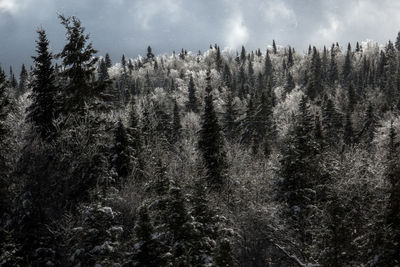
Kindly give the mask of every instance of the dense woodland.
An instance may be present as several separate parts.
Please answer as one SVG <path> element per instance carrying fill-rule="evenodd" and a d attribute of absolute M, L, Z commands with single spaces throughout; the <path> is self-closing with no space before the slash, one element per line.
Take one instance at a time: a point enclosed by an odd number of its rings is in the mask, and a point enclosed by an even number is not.
<path fill-rule="evenodd" d="M 111 62 L 110 55 L 98 56 L 78 18 L 60 16 L 60 22 L 65 26 L 66 42 L 62 51 L 52 51 L 45 30 L 39 28 L 32 68 L 22 66 L 18 80 L 13 69 L 0 71 L 0 266 L 400 266 L 400 156 L 399 152 L 400 110 L 400 34 L 396 41 L 381 45 L 369 42 L 318 48 L 311 46 L 306 54 L 276 44 L 254 51 L 221 51 L 218 45 L 212 45 L 207 51 L 192 53 L 184 49 L 171 55 L 155 55 L 149 45 L 144 57 L 132 59 L 122 55 L 121 62 Z"/>

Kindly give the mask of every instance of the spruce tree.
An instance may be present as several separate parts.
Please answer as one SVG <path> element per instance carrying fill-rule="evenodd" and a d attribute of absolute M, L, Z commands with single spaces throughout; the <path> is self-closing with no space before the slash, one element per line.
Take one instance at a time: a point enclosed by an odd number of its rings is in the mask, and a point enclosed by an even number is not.
<path fill-rule="evenodd" d="M 150 61 L 154 59 L 154 54 L 152 52 L 152 48 L 149 46 L 148 45 L 147 52 L 147 60 Z"/>
<path fill-rule="evenodd" d="M 196 90 L 193 78 L 193 76 L 190 76 L 190 78 L 188 88 L 188 93 L 189 93 L 188 97 L 188 101 L 186 105 L 186 107 L 188 111 L 197 113 L 199 111 L 198 104 L 198 100 L 196 94 Z"/>
<path fill-rule="evenodd" d="M 225 133 L 226 138 L 231 141 L 235 139 L 237 132 L 236 134 L 237 124 L 236 120 L 237 118 L 237 110 L 236 110 L 232 93 L 228 93 L 227 100 L 225 106 L 225 112 L 223 118 L 223 129 Z"/>
<path fill-rule="evenodd" d="M 98 77 L 99 81 L 105 81 L 109 79 L 108 68 L 106 63 L 104 59 L 101 59 L 99 64 L 98 73 Z"/>
<path fill-rule="evenodd" d="M 206 91 L 204 112 L 201 119 L 201 127 L 198 145 L 203 157 L 203 161 L 205 165 L 206 177 L 209 186 L 220 191 L 227 182 L 227 168 L 226 155 L 224 141 L 219 123 L 214 108 L 211 81 L 210 70 L 208 70 L 206 79 L 207 83 Z"/>
<path fill-rule="evenodd" d="M 344 85 L 349 85 L 350 81 L 351 83 L 352 73 L 352 68 L 353 70 L 352 63 L 352 55 L 351 46 L 349 42 L 345 58 L 345 60 L 342 71 L 342 77 Z"/>
<path fill-rule="evenodd" d="M 274 39 L 273 41 L 272 47 L 273 49 L 273 54 L 277 54 L 277 49 L 276 44 Z"/>
<path fill-rule="evenodd" d="M 146 206 L 142 205 L 138 210 L 138 217 L 134 228 L 135 236 L 135 246 L 134 244 L 135 251 L 132 257 L 132 265 L 135 266 L 151 267 L 156 266 L 161 266 L 165 264 L 165 263 L 161 256 L 162 250 L 162 245 L 153 237 L 154 233 L 154 229 Z"/>
<path fill-rule="evenodd" d="M 10 130 L 8 125 L 6 121 L 8 117 L 10 110 L 11 106 L 11 102 L 7 90 L 7 82 L 4 73 L 0 70 L 0 195 L 1 193 L 0 202 L 0 230 L 3 222 L 4 224 L 3 218 L 6 218 L 5 213 L 11 210 L 11 201 L 8 189 L 9 183 L 9 176 L 11 168 L 9 156 L 9 148 L 8 137 L 10 134 Z"/>
<path fill-rule="evenodd" d="M 400 30 L 397 35 L 395 43 L 395 48 L 396 46 L 397 51 L 400 51 Z"/>
<path fill-rule="evenodd" d="M 272 82 L 273 67 L 272 64 L 269 54 L 269 51 L 267 50 L 266 56 L 264 64 L 264 72 L 265 82 Z"/>
<path fill-rule="evenodd" d="M 341 135 L 341 131 L 343 127 L 342 122 L 342 118 L 341 114 L 337 111 L 332 100 L 329 98 L 326 102 L 324 106 L 322 111 L 322 115 L 323 131 L 326 142 L 331 146 L 337 146 L 339 139 L 340 141 L 339 136 Z"/>
<path fill-rule="evenodd" d="M 129 110 L 128 125 L 127 132 L 129 136 L 129 145 L 132 151 L 133 163 L 134 172 L 134 176 L 137 181 L 143 181 L 145 176 L 144 170 L 145 164 L 143 156 L 143 145 L 142 132 L 139 124 L 139 120 L 138 115 L 136 111 L 136 107 L 134 98 L 132 98 L 129 106 Z"/>
<path fill-rule="evenodd" d="M 338 68 L 336 60 L 335 46 L 333 44 L 330 53 L 331 57 L 330 55 L 329 72 L 329 84 L 332 88 L 335 84 L 335 83 L 338 79 Z"/>
<path fill-rule="evenodd" d="M 292 49 L 289 45 L 288 52 L 287 64 L 288 68 L 290 68 L 294 65 L 294 61 L 293 56 Z"/>
<path fill-rule="evenodd" d="M 58 104 L 56 99 L 58 90 L 55 79 L 54 68 L 52 64 L 53 56 L 49 49 L 49 42 L 47 38 L 45 30 L 38 30 L 38 40 L 36 41 L 37 45 L 36 49 L 37 55 L 33 57 L 34 63 L 32 87 L 32 103 L 27 110 L 27 121 L 32 122 L 35 129 L 43 140 L 50 141 L 53 139 L 56 132 L 53 121 L 58 116 L 59 110 Z"/>
<path fill-rule="evenodd" d="M 351 111 L 349 110 L 347 110 L 345 118 L 345 122 L 344 129 L 343 138 L 344 142 L 346 145 L 350 145 L 353 143 L 354 139 L 354 134 L 352 122 L 351 117 Z"/>
<path fill-rule="evenodd" d="M 66 35 L 67 43 L 60 54 L 58 55 L 62 60 L 64 68 L 62 75 L 65 79 L 64 92 L 64 101 L 65 103 L 64 112 L 68 114 L 71 112 L 76 112 L 81 115 L 85 113 L 85 104 L 94 107 L 99 104 L 94 100 L 104 98 L 103 94 L 106 84 L 103 83 L 93 82 L 93 76 L 98 58 L 93 57 L 93 55 L 98 52 L 93 48 L 91 43 L 87 43 L 90 35 L 86 35 L 79 19 L 73 16 L 67 18 L 60 14 L 59 17 L 66 30 Z"/>
<path fill-rule="evenodd" d="M 179 107 L 177 102 L 175 99 L 174 103 L 173 112 L 172 131 L 172 143 L 175 143 L 180 141 L 182 135 L 181 131 L 182 129 L 180 116 L 179 111 Z"/>
<path fill-rule="evenodd" d="M 105 63 L 107 68 L 108 68 L 112 67 L 112 63 L 109 53 L 106 53 L 105 58 Z"/>
<path fill-rule="evenodd" d="M 20 75 L 20 79 L 18 89 L 18 91 L 17 95 L 22 95 L 26 92 L 28 84 L 28 73 L 26 69 L 24 64 L 22 64 Z"/>
<path fill-rule="evenodd" d="M 291 92 L 295 87 L 295 82 L 291 73 L 289 71 L 286 75 L 286 80 L 284 88 L 284 96 L 286 96 L 286 95 L 291 93 Z"/>
<path fill-rule="evenodd" d="M 117 175 L 115 183 L 117 187 L 121 187 L 121 182 L 125 182 L 126 180 L 132 172 L 132 168 L 131 155 L 132 154 L 131 149 L 129 145 L 129 138 L 125 127 L 120 119 L 119 119 L 116 126 L 114 130 L 114 143 L 111 150 L 111 168 Z"/>
<path fill-rule="evenodd" d="M 221 72 L 223 63 L 223 61 L 220 50 L 219 45 L 217 48 L 215 62 L 216 66 L 216 70 L 219 72 Z"/>
<path fill-rule="evenodd" d="M 313 51 L 310 73 L 310 78 L 308 82 L 307 89 L 307 96 L 311 99 L 309 100 L 313 100 L 319 95 L 323 92 L 322 73 L 321 63 L 321 59 L 318 52 L 314 46 Z"/>
<path fill-rule="evenodd" d="M 388 146 L 387 159 L 386 176 L 389 183 L 389 199 L 387 209 L 387 216 L 386 222 L 389 226 L 391 230 L 391 235 L 389 240 L 387 240 L 386 249 L 387 258 L 386 260 L 388 265 L 394 265 L 400 263 L 400 257 L 399 253 L 400 247 L 400 176 L 399 159 L 398 152 L 399 144 L 397 140 L 397 135 L 393 125 L 393 120 L 389 130 L 389 142 Z"/>

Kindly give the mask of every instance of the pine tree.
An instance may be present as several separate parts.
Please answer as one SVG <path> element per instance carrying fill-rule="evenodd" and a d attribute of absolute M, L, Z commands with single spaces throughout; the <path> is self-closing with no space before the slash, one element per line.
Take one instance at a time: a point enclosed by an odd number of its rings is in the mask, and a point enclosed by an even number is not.
<path fill-rule="evenodd" d="M 354 137 L 354 133 L 351 118 L 351 111 L 349 110 L 347 110 L 345 120 L 344 132 L 343 137 L 344 142 L 346 145 L 350 145 L 353 143 Z"/>
<path fill-rule="evenodd" d="M 0 70 L 0 195 L 3 197 L 0 197 L 0 232 L 4 222 L 2 218 L 6 218 L 5 213 L 11 210 L 11 201 L 8 189 L 9 183 L 9 176 L 11 168 L 9 156 L 9 150 L 8 137 L 10 134 L 10 130 L 8 126 L 6 121 L 8 117 L 10 110 L 11 106 L 11 102 L 7 90 L 7 82 L 4 73 Z"/>
<path fill-rule="evenodd" d="M 276 44 L 274 39 L 273 41 L 273 45 L 272 43 L 273 50 L 273 54 L 277 54 L 277 49 Z"/>
<path fill-rule="evenodd" d="M 369 147 L 373 140 L 375 135 L 376 122 L 376 118 L 372 104 L 370 102 L 365 113 L 365 116 L 362 128 L 358 135 L 358 137 L 357 141 L 362 141 Z"/>
<path fill-rule="evenodd" d="M 400 257 L 399 253 L 400 247 L 400 177 L 400 173 L 398 151 L 399 144 L 397 140 L 397 135 L 393 125 L 393 120 L 389 130 L 389 142 L 387 156 L 387 169 L 385 174 L 390 185 L 389 188 L 389 199 L 387 209 L 387 218 L 386 222 L 391 229 L 391 235 L 386 246 L 386 259 L 386 264 L 391 265 L 397 265 L 400 261 Z"/>
<path fill-rule="evenodd" d="M 223 75 L 223 79 L 225 84 L 228 88 L 228 89 L 232 90 L 233 89 L 232 86 L 232 74 L 230 69 L 228 63 L 225 63 L 224 68 Z"/>
<path fill-rule="evenodd" d="M 292 49 L 289 45 L 288 52 L 287 64 L 288 68 L 290 68 L 294 65 L 294 61 L 293 56 Z"/>
<path fill-rule="evenodd" d="M 236 136 L 237 124 L 236 120 L 237 118 L 237 112 L 234 103 L 233 95 L 232 93 L 228 93 L 227 99 L 225 107 L 225 112 L 223 118 L 223 129 L 228 140 L 232 141 L 234 140 Z"/>
<path fill-rule="evenodd" d="M 341 135 L 341 131 L 343 127 L 342 122 L 342 118 L 341 114 L 337 111 L 332 100 L 328 98 L 323 108 L 322 114 L 323 118 L 322 122 L 323 124 L 323 131 L 326 142 L 331 146 L 335 146 L 337 145 L 339 140 L 339 136 Z"/>
<path fill-rule="evenodd" d="M 310 78 L 308 82 L 307 89 L 307 96 L 311 99 L 309 100 L 313 100 L 319 95 L 323 92 L 322 73 L 321 64 L 321 60 L 318 52 L 314 46 L 313 51 L 310 73 Z"/>
<path fill-rule="evenodd" d="M 188 111 L 197 113 L 199 111 L 198 104 L 198 100 L 196 94 L 196 90 L 193 78 L 191 75 L 190 78 L 188 88 L 189 95 L 188 96 L 188 101 L 186 105 L 186 107 Z"/>
<path fill-rule="evenodd" d="M 26 69 L 24 64 L 22 64 L 20 75 L 20 79 L 19 84 L 18 91 L 17 95 L 22 95 L 26 92 L 27 88 L 28 77 L 28 73 Z"/>
<path fill-rule="evenodd" d="M 216 65 L 216 69 L 219 73 L 222 69 L 223 61 L 220 50 L 219 45 L 217 48 L 215 62 Z"/>
<path fill-rule="evenodd" d="M 348 101 L 348 108 L 351 113 L 353 111 L 356 104 L 356 100 L 357 100 L 355 93 L 353 84 L 351 82 L 348 87 L 347 95 Z"/>
<path fill-rule="evenodd" d="M 204 113 L 202 114 L 200 135 L 198 143 L 199 148 L 202 153 L 205 166 L 207 182 L 210 187 L 220 191 L 227 182 L 227 168 L 226 155 L 224 141 L 216 114 L 214 109 L 211 82 L 210 71 L 208 70 L 206 78 L 207 82 Z"/>
<path fill-rule="evenodd" d="M 335 46 L 333 44 L 330 53 L 331 54 L 329 68 L 329 83 L 331 87 L 333 87 L 338 79 L 338 69 L 336 60 L 335 56 L 336 56 L 335 50 Z"/>
<path fill-rule="evenodd" d="M 398 32 L 398 34 L 396 38 L 395 46 L 398 52 L 399 50 L 400 52 L 400 32 Z"/>
<path fill-rule="evenodd" d="M 107 53 L 106 52 L 105 59 L 105 63 L 107 68 L 113 67 L 112 66 L 112 62 L 109 54 Z"/>
<path fill-rule="evenodd" d="M 180 141 L 181 137 L 181 129 L 182 129 L 179 111 L 179 107 L 176 100 L 174 102 L 173 114 L 172 129 L 172 143 L 175 143 Z"/>
<path fill-rule="evenodd" d="M 126 70 L 127 63 L 126 60 L 125 56 L 123 53 L 121 60 L 121 64 L 123 68 L 123 71 L 125 74 Z"/>
<path fill-rule="evenodd" d="M 351 46 L 349 42 L 348 46 L 343 67 L 342 74 L 344 85 L 348 85 L 351 81 L 352 75 L 352 55 Z"/>
<path fill-rule="evenodd" d="M 284 96 L 286 96 L 286 95 L 291 93 L 291 92 L 295 87 L 295 82 L 291 73 L 289 72 L 287 72 L 285 85 L 284 88 Z"/>
<path fill-rule="evenodd" d="M 272 82 L 273 68 L 271 60 L 269 55 L 269 51 L 267 50 L 266 56 L 264 64 L 264 72 L 265 82 Z"/>
<path fill-rule="evenodd" d="M 64 67 L 62 75 L 65 79 L 66 84 L 64 86 L 64 101 L 65 103 L 64 112 L 68 114 L 71 112 L 76 112 L 79 114 L 85 114 L 85 105 L 96 106 L 95 100 L 103 97 L 103 92 L 105 88 L 106 84 L 102 83 L 93 82 L 93 76 L 98 58 L 94 58 L 93 55 L 98 52 L 93 48 L 91 43 L 87 44 L 89 36 L 84 34 L 84 30 L 79 19 L 73 16 L 67 18 L 62 15 L 59 15 L 62 25 L 66 28 L 66 33 L 67 43 L 60 54 L 58 55 L 62 60 Z"/>
<path fill-rule="evenodd" d="M 56 100 L 58 89 L 56 85 L 54 69 L 52 65 L 53 56 L 49 49 L 49 42 L 44 30 L 38 30 L 38 40 L 36 41 L 37 45 L 36 49 L 37 55 L 33 57 L 34 63 L 32 87 L 32 104 L 28 108 L 27 121 L 33 122 L 34 129 L 36 130 L 43 140 L 50 141 L 55 137 L 56 130 L 53 124 L 53 119 L 57 118 L 59 111 L 57 100 Z"/>
<path fill-rule="evenodd" d="M 243 65 L 245 63 L 246 59 L 246 51 L 243 45 L 242 47 L 240 57 L 240 61 L 242 64 Z"/>
<path fill-rule="evenodd" d="M 98 77 L 99 81 L 105 81 L 109 79 L 108 69 L 105 60 L 101 59 L 99 65 L 98 73 Z"/>
<path fill-rule="evenodd" d="M 135 251 L 132 258 L 133 260 L 132 262 L 133 266 L 141 266 L 145 267 L 160 266 L 164 265 L 165 263 L 161 256 L 162 250 L 161 244 L 153 237 L 154 229 L 149 216 L 147 207 L 143 205 L 138 210 L 138 218 L 135 225 L 134 229 L 135 235 Z"/>
<path fill-rule="evenodd" d="M 143 146 L 142 133 L 139 125 L 139 121 L 138 116 L 135 109 L 136 107 L 135 103 L 134 98 L 132 98 L 129 106 L 130 110 L 129 109 L 128 126 L 127 130 L 129 137 L 129 145 L 132 150 L 134 173 L 135 178 L 139 181 L 143 181 L 145 176 L 144 170 L 145 164 L 143 157 Z"/>
<path fill-rule="evenodd" d="M 130 176 L 132 172 L 131 153 L 132 155 L 131 150 L 129 144 L 129 138 L 125 127 L 120 119 L 119 119 L 116 126 L 114 130 L 114 143 L 111 150 L 112 155 L 111 156 L 111 168 L 117 175 L 116 179 L 117 179 L 116 183 L 117 187 L 120 187 L 122 182 L 125 182 L 126 178 Z"/>
<path fill-rule="evenodd" d="M 9 78 L 9 83 L 11 87 L 15 89 L 16 87 L 17 89 L 18 84 L 17 80 L 13 71 L 12 67 L 10 65 Z"/>
<path fill-rule="evenodd" d="M 150 61 L 154 59 L 154 54 L 152 52 L 152 48 L 149 46 L 148 45 L 147 52 L 147 60 Z"/>
<path fill-rule="evenodd" d="M 190 200 L 193 205 L 190 215 L 194 217 L 194 223 L 195 233 L 197 233 L 193 238 L 198 240 L 194 244 L 193 266 L 206 266 L 212 263 L 213 252 L 215 249 L 215 242 L 217 238 L 217 222 L 216 217 L 213 210 L 209 206 L 206 190 L 204 183 L 200 180 L 195 182 L 194 191 L 192 195 Z"/>
<path fill-rule="evenodd" d="M 222 238 L 218 243 L 217 251 L 215 256 L 216 266 L 221 267 L 225 267 L 234 266 L 234 260 L 231 242 L 226 238 Z"/>
<path fill-rule="evenodd" d="M 248 81 L 251 88 L 254 88 L 255 83 L 255 79 L 254 74 L 253 64 L 251 60 L 249 60 L 248 65 Z"/>

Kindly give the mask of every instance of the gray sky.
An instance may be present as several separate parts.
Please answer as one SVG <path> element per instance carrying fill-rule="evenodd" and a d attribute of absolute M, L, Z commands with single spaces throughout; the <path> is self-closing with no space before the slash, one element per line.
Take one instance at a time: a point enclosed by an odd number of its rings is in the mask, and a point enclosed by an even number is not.
<path fill-rule="evenodd" d="M 65 32 L 57 17 L 57 12 L 78 17 L 90 35 L 94 46 L 102 56 L 108 51 L 114 61 L 120 60 L 122 53 L 129 57 L 135 57 L 139 54 L 145 54 L 147 45 L 151 45 L 155 54 L 178 51 L 182 48 L 193 51 L 204 50 L 211 44 L 218 43 L 221 48 L 228 47 L 239 48 L 243 43 L 248 50 L 260 47 L 263 51 L 275 39 L 279 45 L 292 45 L 299 51 L 305 51 L 309 44 L 320 46 L 337 41 L 342 44 L 370 39 L 385 44 L 389 39 L 394 40 L 400 28 L 400 1 L 394 0 L 219 0 L 39 0 L 0 0 L 0 61 L 3 68 L 13 65 L 17 74 L 22 63 L 29 65 L 35 48 L 36 29 L 41 26 L 47 31 L 53 52 L 59 52 L 65 41 Z"/>

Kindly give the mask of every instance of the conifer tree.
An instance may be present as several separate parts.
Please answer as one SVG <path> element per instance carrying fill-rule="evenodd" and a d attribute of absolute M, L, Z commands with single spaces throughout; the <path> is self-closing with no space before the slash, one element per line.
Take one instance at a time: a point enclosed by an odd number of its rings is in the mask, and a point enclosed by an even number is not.
<path fill-rule="evenodd" d="M 114 143 L 111 150 L 112 153 L 111 158 L 111 167 L 113 171 L 117 174 L 117 178 L 116 185 L 119 187 L 132 172 L 131 153 L 131 149 L 129 145 L 129 141 L 127 132 L 120 118 L 114 130 Z"/>
<path fill-rule="evenodd" d="M 107 68 L 108 68 L 112 67 L 112 63 L 109 53 L 106 53 L 105 58 L 105 63 Z"/>
<path fill-rule="evenodd" d="M 365 113 L 363 125 L 361 130 L 358 134 L 358 138 L 357 141 L 362 141 L 369 147 L 373 140 L 375 135 L 376 122 L 376 118 L 372 104 L 370 102 Z"/>
<path fill-rule="evenodd" d="M 221 238 L 223 239 L 219 240 L 218 245 L 215 256 L 216 266 L 221 267 L 235 266 L 234 265 L 234 261 L 232 247 L 231 242 L 226 238 Z"/>
<path fill-rule="evenodd" d="M 400 52 L 400 32 L 398 32 L 398 34 L 396 38 L 395 45 L 395 46 L 398 52 L 399 50 Z"/>
<path fill-rule="evenodd" d="M 147 52 L 147 60 L 148 60 L 150 61 L 154 59 L 154 54 L 152 52 L 152 48 L 149 46 L 148 45 Z"/>
<path fill-rule="evenodd" d="M 344 85 L 348 85 L 351 81 L 352 75 L 352 55 L 351 46 L 349 42 L 345 58 L 345 60 L 342 71 L 342 74 Z"/>
<path fill-rule="evenodd" d="M 340 134 L 343 127 L 342 122 L 342 117 L 338 112 L 335 107 L 333 101 L 329 98 L 326 102 L 323 108 L 323 112 L 322 114 L 323 118 L 322 123 L 323 121 L 323 131 L 326 142 L 331 146 L 335 146 L 338 143 Z"/>
<path fill-rule="evenodd" d="M 223 75 L 223 79 L 226 86 L 231 90 L 233 90 L 232 85 L 232 74 L 230 69 L 228 63 L 225 63 L 224 68 Z"/>
<path fill-rule="evenodd" d="M 18 84 L 17 80 L 13 71 L 12 65 L 11 67 L 10 65 L 9 78 L 9 83 L 12 89 L 13 87 L 14 89 L 17 88 Z"/>
<path fill-rule="evenodd" d="M 9 145 L 7 140 L 10 133 L 10 130 L 6 122 L 6 120 L 9 114 L 11 106 L 11 102 L 8 94 L 6 85 L 7 85 L 6 77 L 2 71 L 0 71 L 0 193 L 2 197 L 0 197 L 0 230 L 4 222 L 1 218 L 5 218 L 5 213 L 11 209 L 10 204 L 10 196 L 8 191 L 9 181 L 9 176 L 11 168 L 10 161 L 8 157 L 9 153 Z"/>
<path fill-rule="evenodd" d="M 249 60 L 248 65 L 248 81 L 251 88 L 254 88 L 255 83 L 255 79 L 254 74 L 253 64 L 251 60 Z"/>
<path fill-rule="evenodd" d="M 273 45 L 272 43 L 273 50 L 273 54 L 277 54 L 277 49 L 276 44 L 274 39 L 273 41 Z"/>
<path fill-rule="evenodd" d="M 291 92 L 295 87 L 295 82 L 292 75 L 289 70 L 289 72 L 287 72 L 286 76 L 286 80 L 284 88 L 284 94 L 286 97 L 286 95 L 291 93 Z"/>
<path fill-rule="evenodd" d="M 96 105 L 95 100 L 103 98 L 103 94 L 106 84 L 102 83 L 93 82 L 93 75 L 95 68 L 98 59 L 93 57 L 93 55 L 98 52 L 93 48 L 91 43 L 87 43 L 90 36 L 84 34 L 84 30 L 79 19 L 73 16 L 67 18 L 60 14 L 59 17 L 66 30 L 67 43 L 60 54 L 58 55 L 62 60 L 64 67 L 62 75 L 65 79 L 66 83 L 64 86 L 64 101 L 65 103 L 64 112 L 68 114 L 71 112 L 78 112 L 78 114 L 85 114 L 85 105 Z"/>
<path fill-rule="evenodd" d="M 101 59 L 99 64 L 98 75 L 98 79 L 101 81 L 105 81 L 109 79 L 109 77 L 107 65 L 104 59 Z"/>
<path fill-rule="evenodd" d="M 20 79 L 19 84 L 18 91 L 17 95 L 21 95 L 24 94 L 27 89 L 28 75 L 28 73 L 26 69 L 24 64 L 22 64 L 20 75 Z"/>
<path fill-rule="evenodd" d="M 293 49 L 289 46 L 288 50 L 288 54 L 287 63 L 288 68 L 291 68 L 293 66 L 294 62 L 292 50 Z"/>
<path fill-rule="evenodd" d="M 138 218 L 135 225 L 134 229 L 135 235 L 135 251 L 133 255 L 133 260 L 132 262 L 133 266 L 141 266 L 145 267 L 160 266 L 164 265 L 165 263 L 160 254 L 162 253 L 162 247 L 158 240 L 153 237 L 154 233 L 154 229 L 152 224 L 150 218 L 147 207 L 143 205 L 138 210 Z"/>
<path fill-rule="evenodd" d="M 227 99 L 225 107 L 225 112 L 223 118 L 223 129 L 228 140 L 233 141 L 233 140 L 236 136 L 237 122 L 236 123 L 237 115 L 237 111 L 234 104 L 233 94 L 232 93 L 228 93 Z"/>
<path fill-rule="evenodd" d="M 389 142 L 387 156 L 387 165 L 386 176 L 389 183 L 389 198 L 387 210 L 387 218 L 386 222 L 391 229 L 391 235 L 386 248 L 387 252 L 387 256 L 386 263 L 392 265 L 398 264 L 400 261 L 400 257 L 399 253 L 400 247 L 400 176 L 399 159 L 398 152 L 399 144 L 397 140 L 397 135 L 393 125 L 393 120 L 389 130 Z"/>
<path fill-rule="evenodd" d="M 216 65 L 216 69 L 219 73 L 222 69 L 223 61 L 220 50 L 219 45 L 217 48 L 215 62 Z"/>
<path fill-rule="evenodd" d="M 226 155 L 224 141 L 221 130 L 214 108 L 211 81 L 210 70 L 207 71 L 207 83 L 205 101 L 204 113 L 202 114 L 200 134 L 198 144 L 200 150 L 203 156 L 205 166 L 207 183 L 210 187 L 219 190 L 227 183 L 227 168 Z"/>
<path fill-rule="evenodd" d="M 144 173 L 144 169 L 145 163 L 143 157 L 143 146 L 142 133 L 139 124 L 139 119 L 135 109 L 136 107 L 134 98 L 132 98 L 129 106 L 130 110 L 129 109 L 128 126 L 127 130 L 129 137 L 129 145 L 132 150 L 133 162 L 134 172 L 135 178 L 139 181 L 143 181 L 145 176 Z"/>
<path fill-rule="evenodd" d="M 310 73 L 310 78 L 308 82 L 307 89 L 307 96 L 311 99 L 309 100 L 313 100 L 319 95 L 323 92 L 322 73 L 321 64 L 321 60 L 318 52 L 314 46 L 313 51 Z"/>
<path fill-rule="evenodd" d="M 332 88 L 338 79 L 338 69 L 336 59 L 335 47 L 333 44 L 330 53 L 329 73 L 329 84 Z"/>
<path fill-rule="evenodd" d="M 36 130 L 43 140 L 51 141 L 54 137 L 56 130 L 52 122 L 57 117 L 59 110 L 57 99 L 56 100 L 58 89 L 56 85 L 54 69 L 52 64 L 53 56 L 49 49 L 49 42 L 47 38 L 45 30 L 38 30 L 38 40 L 36 41 L 37 45 L 36 49 L 37 55 L 33 57 L 34 63 L 32 87 L 32 104 L 28 108 L 27 121 L 32 122 L 35 130 Z"/>
<path fill-rule="evenodd" d="M 181 129 L 182 129 L 179 111 L 179 107 L 176 100 L 174 102 L 173 112 L 172 131 L 172 143 L 174 143 L 179 142 L 179 141 L 181 137 Z"/>
<path fill-rule="evenodd" d="M 351 118 L 351 111 L 348 109 L 346 113 L 345 120 L 344 132 L 343 137 L 344 142 L 346 145 L 350 145 L 353 143 L 354 137 L 354 133 Z"/>
<path fill-rule="evenodd" d="M 264 64 L 264 72 L 265 82 L 270 83 L 272 82 L 273 67 L 272 64 L 269 54 L 269 51 L 267 50 L 266 56 Z"/>
<path fill-rule="evenodd" d="M 246 59 L 246 51 L 243 45 L 242 47 L 240 57 L 240 61 L 242 64 L 243 65 L 245 63 Z"/>
<path fill-rule="evenodd" d="M 197 113 L 199 111 L 198 104 L 198 100 L 196 94 L 196 90 L 193 78 L 193 76 L 190 76 L 190 78 L 188 88 L 189 95 L 188 96 L 188 101 L 186 105 L 186 107 L 188 111 Z"/>

